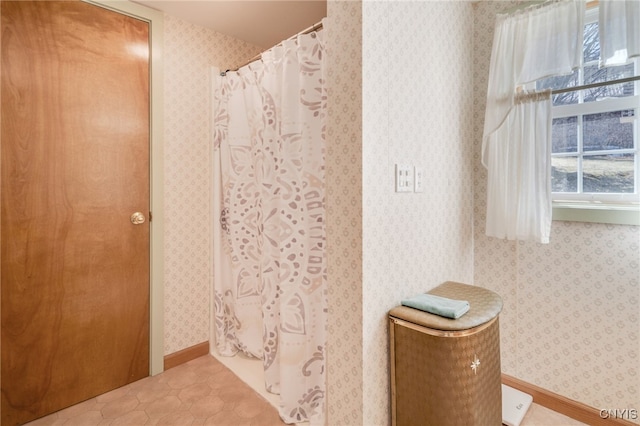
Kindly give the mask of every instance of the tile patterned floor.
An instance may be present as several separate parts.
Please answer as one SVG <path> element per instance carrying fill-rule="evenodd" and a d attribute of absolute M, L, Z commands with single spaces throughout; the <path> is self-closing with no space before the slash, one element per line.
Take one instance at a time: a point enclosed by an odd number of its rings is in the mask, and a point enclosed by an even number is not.
<path fill-rule="evenodd" d="M 228 369 L 211 356 L 203 356 L 153 377 L 149 377 L 29 423 L 29 426 L 61 425 L 70 426 L 135 426 L 140 425 L 203 426 L 215 425 L 226 426 L 280 426 L 284 424 L 280 419 L 275 408 L 261 396 L 255 392 Z"/>
<path fill-rule="evenodd" d="M 530 407 L 521 424 L 521 426 L 587 426 L 586 424 L 578 421 L 534 403 Z"/>
<path fill-rule="evenodd" d="M 175 426 L 284 426 L 273 405 L 219 361 L 207 355 L 179 366 L 153 377 L 149 377 L 32 422 L 27 426 L 108 426 L 166 425 Z M 533 403 L 520 426 L 576 426 L 584 424 Z M 238 359 L 233 367 L 251 371 L 251 361 Z M 260 380 L 254 380 L 251 386 L 255 387 Z"/>

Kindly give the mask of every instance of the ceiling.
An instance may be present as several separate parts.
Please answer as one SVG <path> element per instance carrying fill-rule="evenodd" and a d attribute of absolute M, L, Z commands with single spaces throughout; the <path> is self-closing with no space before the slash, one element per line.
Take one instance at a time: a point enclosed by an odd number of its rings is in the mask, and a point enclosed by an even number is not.
<path fill-rule="evenodd" d="M 326 0 L 287 0 L 283 1 L 263 0 L 246 1 L 242 0 L 133 0 L 136 2 L 190 22 L 245 41 L 263 48 L 267 49 L 311 26 L 321 21 L 326 15 Z"/>

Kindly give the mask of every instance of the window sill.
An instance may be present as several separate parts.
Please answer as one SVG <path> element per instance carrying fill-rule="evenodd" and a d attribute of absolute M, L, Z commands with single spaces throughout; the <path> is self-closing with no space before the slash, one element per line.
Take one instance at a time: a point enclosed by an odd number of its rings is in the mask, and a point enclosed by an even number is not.
<path fill-rule="evenodd" d="M 598 204 L 554 202 L 553 207 L 552 220 L 559 221 L 585 222 L 640 226 L 640 205 L 636 204 L 628 204 L 624 205 L 614 204 Z"/>

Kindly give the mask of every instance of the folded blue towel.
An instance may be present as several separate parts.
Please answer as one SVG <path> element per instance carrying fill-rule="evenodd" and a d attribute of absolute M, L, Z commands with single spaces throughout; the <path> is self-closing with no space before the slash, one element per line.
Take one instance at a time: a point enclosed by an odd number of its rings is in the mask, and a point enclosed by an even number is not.
<path fill-rule="evenodd" d="M 402 305 L 428 312 L 437 315 L 453 319 L 458 319 L 470 309 L 470 305 L 468 301 L 450 299 L 424 293 L 401 301 Z"/>

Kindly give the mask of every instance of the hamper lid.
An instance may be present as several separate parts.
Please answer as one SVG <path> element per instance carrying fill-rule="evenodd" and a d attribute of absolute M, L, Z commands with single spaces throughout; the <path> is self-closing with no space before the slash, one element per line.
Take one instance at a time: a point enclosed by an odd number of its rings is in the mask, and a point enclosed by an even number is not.
<path fill-rule="evenodd" d="M 456 282 L 448 281 L 427 292 L 427 294 L 459 300 L 465 300 L 469 302 L 470 308 L 466 314 L 457 319 L 450 319 L 416 309 L 404 306 L 395 307 L 389 312 L 390 316 L 432 329 L 443 330 L 465 330 L 479 326 L 488 322 L 497 316 L 502 309 L 503 304 L 502 299 L 498 294 L 484 288 Z"/>

